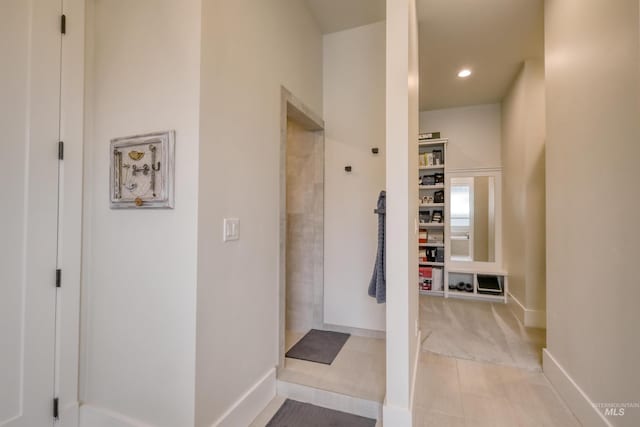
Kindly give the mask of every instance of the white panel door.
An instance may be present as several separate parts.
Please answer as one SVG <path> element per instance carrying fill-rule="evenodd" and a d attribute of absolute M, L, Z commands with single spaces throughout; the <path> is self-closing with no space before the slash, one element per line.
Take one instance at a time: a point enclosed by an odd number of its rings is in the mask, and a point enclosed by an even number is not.
<path fill-rule="evenodd" d="M 55 274 L 57 259 L 58 190 L 58 170 L 57 147 L 59 128 L 61 35 L 59 29 L 61 0 L 0 0 L 0 427 L 36 427 L 53 425 L 55 303 L 56 299 Z"/>

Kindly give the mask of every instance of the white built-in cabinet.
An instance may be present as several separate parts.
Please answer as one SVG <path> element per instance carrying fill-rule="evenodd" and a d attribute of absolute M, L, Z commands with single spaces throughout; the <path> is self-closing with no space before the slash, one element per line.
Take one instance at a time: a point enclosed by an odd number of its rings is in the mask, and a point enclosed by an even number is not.
<path fill-rule="evenodd" d="M 418 216 L 418 287 L 421 295 L 427 295 L 482 300 L 507 303 L 508 278 L 506 273 L 499 268 L 501 264 L 501 225 L 500 174 L 496 171 L 465 171 L 463 175 L 494 175 L 497 189 L 495 197 L 496 201 L 496 256 L 493 262 L 466 262 L 452 261 L 451 252 L 451 180 L 448 175 L 456 175 L 456 171 L 449 172 L 447 165 L 447 147 L 449 139 L 418 140 L 419 163 L 418 168 L 419 209 Z M 498 283 L 499 291 L 491 290 L 491 286 Z M 461 284 L 467 285 L 463 289 L 459 289 Z"/>

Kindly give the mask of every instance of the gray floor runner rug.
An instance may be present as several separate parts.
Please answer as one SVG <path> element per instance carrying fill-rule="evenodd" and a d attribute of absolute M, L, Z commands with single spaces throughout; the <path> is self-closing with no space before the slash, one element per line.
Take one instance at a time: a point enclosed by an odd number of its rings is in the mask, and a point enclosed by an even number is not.
<path fill-rule="evenodd" d="M 420 301 L 421 311 L 421 325 L 423 340 L 422 349 L 440 355 L 519 368 L 537 372 L 541 371 L 541 363 L 542 349 L 545 345 L 546 332 L 542 329 L 525 328 L 506 304 L 490 303 L 430 297 L 422 297 Z"/>
<path fill-rule="evenodd" d="M 350 334 L 341 333 L 329 331 L 324 331 L 312 329 L 286 353 L 286 357 L 330 365 L 334 360 L 350 336 Z"/>
<path fill-rule="evenodd" d="M 328 409 L 317 406 L 288 399 L 269 422 L 266 427 L 375 427 L 376 420 L 351 414 Z"/>

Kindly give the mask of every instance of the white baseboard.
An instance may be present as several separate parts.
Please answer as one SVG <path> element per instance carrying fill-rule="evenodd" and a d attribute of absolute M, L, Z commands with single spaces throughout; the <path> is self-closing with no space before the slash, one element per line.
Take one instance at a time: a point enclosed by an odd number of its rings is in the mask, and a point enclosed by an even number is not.
<path fill-rule="evenodd" d="M 79 407 L 79 402 L 74 402 L 61 408 L 59 426 L 62 427 L 78 427 L 80 422 Z"/>
<path fill-rule="evenodd" d="M 275 368 L 273 368 L 242 396 L 214 423 L 212 427 L 228 427 L 247 426 L 253 421 L 275 396 L 276 384 Z M 80 406 L 80 427 L 154 427 L 149 424 L 110 410 L 92 405 L 84 404 Z"/>
<path fill-rule="evenodd" d="M 348 333 L 352 335 L 357 336 L 368 338 L 385 339 L 386 337 L 386 331 L 375 330 L 359 328 L 355 327 L 331 324 L 324 323 L 323 328 L 325 330 L 343 333 Z"/>
<path fill-rule="evenodd" d="M 79 411 L 80 415 L 80 421 L 79 425 L 82 427 L 153 427 L 153 426 L 138 420 L 131 418 L 119 413 L 93 405 L 87 404 L 82 404 Z"/>
<path fill-rule="evenodd" d="M 387 405 L 385 401 L 383 408 L 383 426 L 404 427 L 412 427 L 412 414 L 409 408 L 398 407 L 389 405 Z"/>
<path fill-rule="evenodd" d="M 418 371 L 418 366 L 421 352 L 422 342 L 422 332 L 420 329 L 418 330 L 416 351 L 414 357 L 413 375 L 412 378 L 410 396 L 410 410 L 413 418 L 415 414 L 415 408 L 414 404 L 415 398 L 415 391 L 417 379 Z"/>
<path fill-rule="evenodd" d="M 421 351 L 421 341 L 422 331 L 418 330 L 416 351 L 414 356 L 413 369 L 413 374 L 411 380 L 411 386 L 409 400 L 409 407 L 407 408 L 388 405 L 386 399 L 383 408 L 383 425 L 398 427 L 412 427 L 413 423 L 415 408 L 414 402 L 417 379 L 419 359 Z"/>
<path fill-rule="evenodd" d="M 277 394 L 280 396 L 330 409 L 349 413 L 378 420 L 381 418 L 382 404 L 379 402 L 346 395 L 303 385 L 277 380 Z"/>
<path fill-rule="evenodd" d="M 212 427 L 227 427 L 248 426 L 264 409 L 276 395 L 276 369 L 272 368 L 225 412 L 217 421 L 212 424 Z"/>
<path fill-rule="evenodd" d="M 565 402 L 569 408 L 584 426 L 592 426 L 613 427 L 612 425 L 600 411 L 596 409 L 593 402 L 551 354 L 546 348 L 543 351 L 543 371 L 545 375 Z"/>
<path fill-rule="evenodd" d="M 509 293 L 508 296 L 508 304 L 518 319 L 523 323 L 525 327 L 534 328 L 541 328 L 546 329 L 546 312 L 542 310 L 537 310 L 527 309 L 516 297 Z"/>

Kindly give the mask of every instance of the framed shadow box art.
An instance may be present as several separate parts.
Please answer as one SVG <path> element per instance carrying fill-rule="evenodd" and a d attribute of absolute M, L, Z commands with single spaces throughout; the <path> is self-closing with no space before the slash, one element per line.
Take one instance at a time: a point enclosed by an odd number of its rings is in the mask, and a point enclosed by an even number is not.
<path fill-rule="evenodd" d="M 110 200 L 112 209 L 139 208 L 174 208 L 174 167 L 175 131 L 167 131 L 112 139 L 110 146 Z"/>

